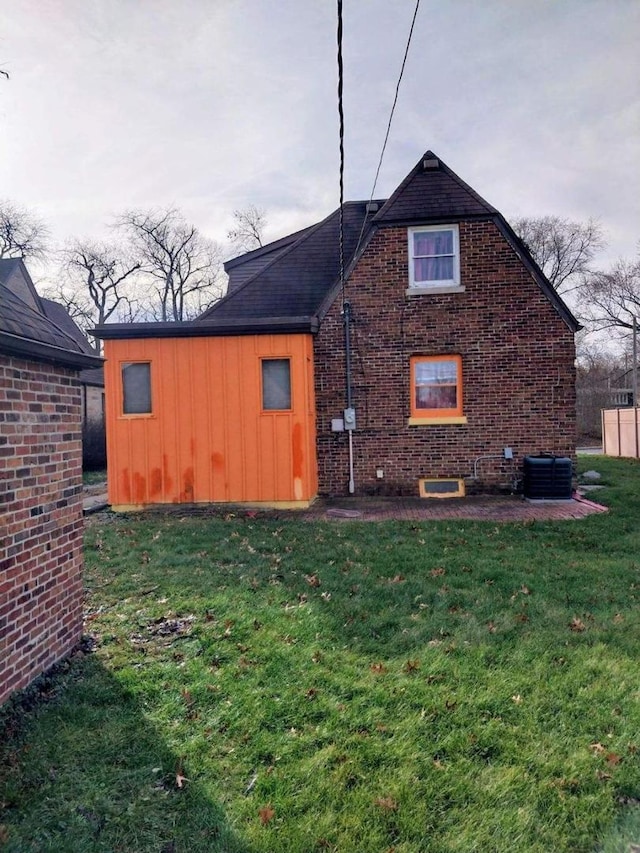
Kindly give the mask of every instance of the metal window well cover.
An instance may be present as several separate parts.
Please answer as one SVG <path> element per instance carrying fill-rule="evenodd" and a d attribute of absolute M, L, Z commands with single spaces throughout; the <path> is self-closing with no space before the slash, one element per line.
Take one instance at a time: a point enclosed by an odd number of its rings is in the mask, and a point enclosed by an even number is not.
<path fill-rule="evenodd" d="M 464 481 L 460 479 L 426 478 L 419 479 L 419 494 L 421 498 L 456 498 L 465 496 L 465 488 Z"/>

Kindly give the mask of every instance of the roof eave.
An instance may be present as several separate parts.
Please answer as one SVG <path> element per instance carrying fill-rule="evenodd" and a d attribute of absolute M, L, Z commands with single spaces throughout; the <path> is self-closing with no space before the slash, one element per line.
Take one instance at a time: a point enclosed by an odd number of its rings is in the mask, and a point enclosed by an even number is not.
<path fill-rule="evenodd" d="M 77 370 L 101 367 L 105 360 L 99 356 L 91 356 L 84 353 L 74 352 L 49 344 L 0 331 L 0 351 L 10 355 L 37 361 L 43 361 Z"/>
<path fill-rule="evenodd" d="M 264 334 L 317 333 L 319 326 L 318 318 L 314 316 L 303 316 L 301 317 L 228 318 L 219 321 L 211 320 L 194 323 L 158 323 L 106 324 L 93 328 L 92 333 L 95 337 L 106 340 L 205 337 Z"/>
<path fill-rule="evenodd" d="M 522 241 L 516 234 L 502 214 L 496 213 L 493 220 L 507 241 L 518 255 L 558 313 L 567 325 L 574 333 L 580 331 L 583 327 L 576 318 L 555 289 L 551 284 Z"/>

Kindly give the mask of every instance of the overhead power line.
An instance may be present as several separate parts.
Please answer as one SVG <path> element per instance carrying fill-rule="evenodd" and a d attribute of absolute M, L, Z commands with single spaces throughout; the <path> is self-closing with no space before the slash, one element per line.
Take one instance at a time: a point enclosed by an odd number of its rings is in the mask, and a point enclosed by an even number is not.
<path fill-rule="evenodd" d="M 399 95 L 400 88 L 405 69 L 413 34 L 421 0 L 416 0 L 416 3 L 406 44 L 400 71 L 395 89 L 395 93 L 387 125 L 386 131 L 369 200 L 369 205 L 373 200 L 387 145 L 390 134 L 393 119 Z M 366 222 L 366 214 L 363 221 L 354 256 L 356 255 L 361 244 Z"/>

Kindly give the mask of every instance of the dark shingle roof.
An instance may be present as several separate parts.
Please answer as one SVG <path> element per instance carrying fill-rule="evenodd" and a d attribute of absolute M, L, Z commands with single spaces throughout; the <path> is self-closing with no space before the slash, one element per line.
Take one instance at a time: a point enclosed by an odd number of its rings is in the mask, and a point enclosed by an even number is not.
<path fill-rule="evenodd" d="M 238 334 L 256 332 L 315 331 L 339 291 L 340 264 L 339 209 L 320 223 L 227 262 L 225 267 L 234 281 L 227 295 L 190 324 L 136 324 L 99 327 L 97 336 L 107 338 L 186 336 L 209 334 Z M 377 228 L 399 225 L 454 222 L 465 219 L 492 220 L 530 271 L 550 301 L 569 326 L 575 330 L 579 325 L 501 214 L 463 181 L 431 151 L 427 152 L 388 200 L 372 202 L 373 210 L 368 210 L 367 202 L 349 202 L 344 205 L 344 262 L 346 278 Z"/>
<path fill-rule="evenodd" d="M 498 212 L 452 171 L 431 151 L 427 151 L 414 168 L 394 192 L 374 218 L 376 224 L 403 223 L 413 221 L 424 223 L 432 221 L 454 220 L 458 218 L 474 216 L 493 216 Z"/>
<path fill-rule="evenodd" d="M 96 355 L 95 351 L 91 346 L 85 335 L 77 325 L 64 306 L 52 300 L 45 298 L 41 298 L 41 302 L 46 316 L 79 345 L 84 352 L 91 355 Z"/>
<path fill-rule="evenodd" d="M 339 230 L 339 211 L 334 211 L 325 220 L 302 232 L 299 239 L 280 253 L 265 267 L 194 321 L 199 324 L 214 320 L 219 321 L 232 318 L 310 317 L 316 314 L 326 295 L 340 277 Z M 344 205 L 344 256 L 346 265 L 355 251 L 366 215 L 367 202 L 349 202 Z"/>
<path fill-rule="evenodd" d="M 100 367 L 100 368 L 85 369 L 80 371 L 79 377 L 82 384 L 100 387 L 104 387 L 104 368 Z"/>
<path fill-rule="evenodd" d="M 0 258 L 0 283 L 4 284 L 17 296 L 30 307 L 42 314 L 43 308 L 42 303 L 27 269 L 22 258 Z"/>
<path fill-rule="evenodd" d="M 77 369 L 86 368 L 98 368 L 102 363 L 102 359 L 94 354 L 89 354 L 75 338 L 68 334 L 49 318 L 44 312 L 43 300 L 37 297 L 28 304 L 21 298 L 27 284 L 29 292 L 34 288 L 22 261 L 18 260 L 11 265 L 5 264 L 0 265 L 0 350 L 10 354 L 42 361 L 46 361 Z M 22 264 L 22 269 L 17 268 L 15 264 Z M 37 304 L 41 310 L 31 307 Z M 16 271 L 20 271 L 20 276 L 15 275 Z M 4 281 L 9 282 L 9 287 Z"/>
<path fill-rule="evenodd" d="M 232 292 L 245 282 L 263 269 L 284 252 L 288 248 L 315 226 L 310 226 L 246 253 L 226 261 L 223 267 L 229 276 L 228 287 L 228 293 Z"/>

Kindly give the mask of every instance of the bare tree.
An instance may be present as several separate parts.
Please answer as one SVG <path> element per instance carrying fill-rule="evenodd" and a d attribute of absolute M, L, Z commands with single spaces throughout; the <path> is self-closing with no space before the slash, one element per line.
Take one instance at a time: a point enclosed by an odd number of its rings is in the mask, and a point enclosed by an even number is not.
<path fill-rule="evenodd" d="M 621 331 L 633 329 L 634 316 L 640 325 L 640 257 L 634 261 L 620 260 L 608 271 L 597 271 L 589 277 L 583 289 L 584 306 L 583 311 L 584 320 L 595 329 L 616 329 Z"/>
<path fill-rule="evenodd" d="M 528 248 L 531 254 L 555 289 L 564 295 L 582 287 L 586 276 L 591 272 L 591 264 L 595 255 L 605 244 L 602 227 L 596 220 L 591 219 L 587 222 L 576 222 L 555 216 L 547 216 L 535 218 L 519 218 L 512 222 L 512 227 Z"/>
<path fill-rule="evenodd" d="M 153 296 L 149 301 L 149 312 L 155 319 L 163 321 L 179 321 L 188 319 L 208 307 L 222 295 L 222 286 L 219 280 L 221 259 L 219 249 L 216 244 L 202 236 L 195 226 L 189 224 L 178 210 L 172 208 L 158 211 L 128 211 L 119 218 L 117 226 L 130 240 L 134 250 L 142 264 L 141 271 L 145 273 L 150 283 Z"/>
<path fill-rule="evenodd" d="M 234 227 L 227 232 L 227 237 L 231 244 L 233 250 L 239 252 L 247 252 L 263 246 L 263 232 L 267 222 L 265 210 L 252 205 L 245 208 L 233 211 Z"/>
<path fill-rule="evenodd" d="M 594 438 L 600 440 L 601 436 L 601 410 L 614 402 L 618 383 L 626 368 L 624 355 L 619 352 L 613 352 L 606 346 L 606 342 L 591 338 L 589 334 L 583 331 L 577 335 L 577 365 L 576 378 L 577 428 L 580 441 L 587 442 Z"/>
<path fill-rule="evenodd" d="M 121 320 L 134 320 L 137 312 L 137 303 L 130 286 L 135 275 L 142 265 L 140 261 L 127 259 L 127 250 L 111 244 L 76 239 L 62 250 L 62 282 L 54 290 L 49 289 L 48 296 L 64 304 L 71 315 L 85 331 L 89 332 L 94 325 L 104 323 L 114 316 Z"/>
<path fill-rule="evenodd" d="M 44 223 L 34 214 L 26 208 L 8 200 L 0 200 L 0 258 L 18 258 L 43 260 L 46 254 L 48 239 L 48 230 Z"/>

